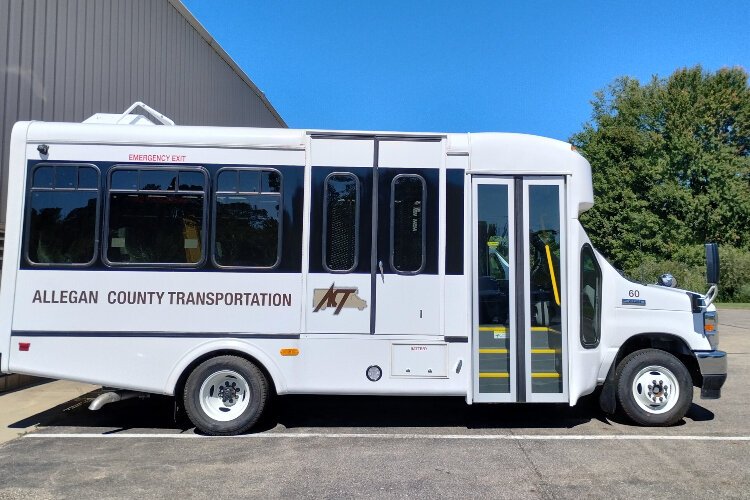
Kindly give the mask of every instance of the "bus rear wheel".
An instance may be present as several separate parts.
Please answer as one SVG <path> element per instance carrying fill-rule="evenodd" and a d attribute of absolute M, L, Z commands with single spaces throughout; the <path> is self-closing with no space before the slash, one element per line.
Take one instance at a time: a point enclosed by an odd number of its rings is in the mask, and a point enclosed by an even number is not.
<path fill-rule="evenodd" d="M 643 349 L 630 354 L 621 361 L 616 371 L 617 395 L 620 407 L 626 416 L 635 423 L 645 426 L 666 426 L 673 425 L 684 417 L 692 403 L 693 387 L 691 376 L 684 364 L 672 354 L 658 349 Z"/>
<path fill-rule="evenodd" d="M 262 414 L 268 399 L 268 382 L 264 374 L 254 363 L 237 356 L 225 355 L 208 359 L 196 367 L 190 374 L 185 385 L 184 394 L 184 404 L 188 417 L 198 430 L 208 435 L 225 436 L 240 434 L 249 430 L 258 420 Z"/>

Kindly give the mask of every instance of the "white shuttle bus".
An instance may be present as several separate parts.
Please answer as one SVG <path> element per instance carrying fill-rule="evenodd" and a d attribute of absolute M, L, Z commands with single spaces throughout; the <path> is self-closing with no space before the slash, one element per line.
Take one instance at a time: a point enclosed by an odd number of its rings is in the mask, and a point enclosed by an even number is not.
<path fill-rule="evenodd" d="M 249 431 L 273 394 L 428 395 L 465 396 L 467 403 L 555 402 L 573 404 L 602 385 L 600 402 L 607 413 L 618 408 L 638 425 L 671 425 L 686 415 L 696 385 L 704 398 L 718 398 L 726 376 L 726 354 L 718 349 L 715 285 L 705 294 L 626 280 L 592 246 L 577 218 L 594 204 L 590 164 L 569 144 L 535 136 L 501 133 L 454 134 L 335 131 L 178 126 L 139 102 L 122 115 L 95 115 L 83 123 L 18 122 L 12 130 L 9 164 L 5 248 L 0 295 L 0 371 L 87 382 L 117 389 L 93 406 L 136 392 L 176 396 L 199 431 L 218 436 Z M 709 284 L 718 280 L 716 247 L 709 245 Z"/>

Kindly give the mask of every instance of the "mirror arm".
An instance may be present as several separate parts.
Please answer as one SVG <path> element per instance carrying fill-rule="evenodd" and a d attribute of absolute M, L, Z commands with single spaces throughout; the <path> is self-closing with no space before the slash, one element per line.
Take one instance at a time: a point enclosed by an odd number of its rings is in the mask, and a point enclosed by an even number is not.
<path fill-rule="evenodd" d="M 714 301 L 718 295 L 718 288 L 716 284 L 713 284 L 706 293 L 705 298 L 705 307 L 707 307 L 711 305 Z"/>

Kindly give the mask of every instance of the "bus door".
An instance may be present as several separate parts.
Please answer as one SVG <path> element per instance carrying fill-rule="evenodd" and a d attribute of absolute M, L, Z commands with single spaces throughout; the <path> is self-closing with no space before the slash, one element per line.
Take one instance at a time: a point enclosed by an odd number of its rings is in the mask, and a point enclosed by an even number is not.
<path fill-rule="evenodd" d="M 375 142 L 373 137 L 322 137 L 311 137 L 310 172 L 310 203 L 307 290 L 305 309 L 305 331 L 312 333 L 341 333 L 370 334 L 373 304 L 372 275 L 373 182 L 375 167 Z"/>
<path fill-rule="evenodd" d="M 564 179 L 549 177 L 475 177 L 472 182 L 473 277 L 472 281 L 473 303 L 473 399 L 479 402 L 567 402 L 567 381 L 565 288 L 564 259 L 565 240 L 564 227 Z"/>
<path fill-rule="evenodd" d="M 439 190 L 443 145 L 440 138 L 334 136 L 312 136 L 310 160 L 310 212 L 305 330 L 312 333 L 344 333 L 440 335 L 440 283 L 438 265 L 440 244 L 439 213 L 440 209 Z"/>
<path fill-rule="evenodd" d="M 373 259 L 375 292 L 374 333 L 383 334 L 441 335 L 441 282 L 439 272 L 439 256 L 442 237 L 440 231 L 440 177 L 443 160 L 443 145 L 440 138 L 417 139 L 413 138 L 377 139 L 377 251 Z"/>

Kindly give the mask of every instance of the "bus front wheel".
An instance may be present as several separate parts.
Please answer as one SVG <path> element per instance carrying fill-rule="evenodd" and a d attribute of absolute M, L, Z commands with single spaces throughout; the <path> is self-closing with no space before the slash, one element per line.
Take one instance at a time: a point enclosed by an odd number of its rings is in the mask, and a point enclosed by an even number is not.
<path fill-rule="evenodd" d="M 188 377 L 184 391 L 184 405 L 188 416 L 197 429 L 206 434 L 223 436 L 236 435 L 247 431 L 256 423 L 262 414 L 268 398 L 268 382 L 265 376 L 257 366 L 244 358 L 228 355 L 223 355 L 206 360 L 195 368 Z"/>
<path fill-rule="evenodd" d="M 645 426 L 666 426 L 673 425 L 685 416 L 692 402 L 693 388 L 691 376 L 684 364 L 672 354 L 658 349 L 643 349 L 630 354 L 621 361 L 617 368 L 616 377 L 617 396 L 620 407 L 626 416 L 637 424 Z"/>

